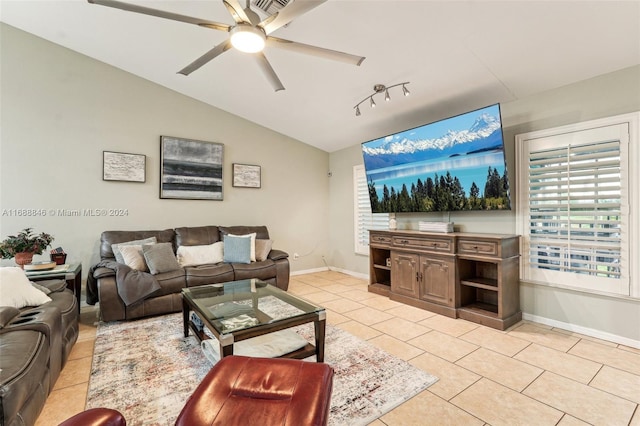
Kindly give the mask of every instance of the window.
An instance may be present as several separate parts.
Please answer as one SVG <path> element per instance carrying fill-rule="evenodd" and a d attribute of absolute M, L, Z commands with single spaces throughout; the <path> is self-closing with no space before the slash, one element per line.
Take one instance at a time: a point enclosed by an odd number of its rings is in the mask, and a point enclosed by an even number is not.
<path fill-rule="evenodd" d="M 388 229 L 389 217 L 388 213 L 380 213 L 372 214 L 365 171 L 363 165 L 359 165 L 353 167 L 354 195 L 354 220 L 355 242 L 355 253 L 365 255 L 369 255 L 369 229 Z"/>
<path fill-rule="evenodd" d="M 636 148 L 631 152 L 630 136 L 637 137 L 638 116 L 634 114 L 583 123 L 516 136 L 518 183 L 518 207 L 517 226 L 523 242 L 521 268 L 521 279 L 526 281 L 629 296 L 639 296 L 637 281 L 637 266 L 630 260 L 638 257 L 637 249 L 630 244 L 634 236 L 638 238 L 637 224 L 631 224 L 630 205 L 638 203 L 637 195 L 640 190 L 636 173 L 631 170 L 639 167 Z M 632 276 L 637 283 L 632 285 Z"/>

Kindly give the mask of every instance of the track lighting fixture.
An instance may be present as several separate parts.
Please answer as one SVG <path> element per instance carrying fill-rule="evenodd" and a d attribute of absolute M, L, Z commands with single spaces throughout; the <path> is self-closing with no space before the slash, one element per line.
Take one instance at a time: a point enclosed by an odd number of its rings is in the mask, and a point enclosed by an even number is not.
<path fill-rule="evenodd" d="M 384 99 L 388 102 L 391 98 L 388 90 L 394 87 L 402 86 L 403 95 L 407 97 L 410 93 L 406 86 L 410 82 L 403 82 L 390 86 L 386 86 L 381 84 L 377 84 L 373 86 L 374 93 L 368 96 L 354 106 L 356 117 L 361 115 L 360 107 L 361 104 L 368 100 L 370 101 L 370 107 L 375 109 L 376 105 L 374 98 L 376 94 L 384 92 Z"/>

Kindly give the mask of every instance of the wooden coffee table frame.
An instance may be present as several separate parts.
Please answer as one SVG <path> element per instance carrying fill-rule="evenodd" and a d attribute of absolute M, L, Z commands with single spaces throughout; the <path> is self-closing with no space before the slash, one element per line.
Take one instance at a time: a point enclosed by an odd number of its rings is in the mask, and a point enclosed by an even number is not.
<path fill-rule="evenodd" d="M 199 330 L 191 320 L 189 315 L 192 310 L 218 340 L 220 344 L 220 351 L 221 357 L 232 355 L 234 343 L 303 324 L 313 322 L 315 331 L 315 346 L 309 343 L 301 349 L 285 354 L 281 358 L 303 359 L 315 355 L 317 362 L 324 362 L 324 352 L 326 321 L 326 313 L 324 309 L 301 315 L 251 327 L 246 329 L 241 329 L 222 334 L 218 332 L 208 319 L 208 315 L 204 314 L 201 310 L 186 297 L 182 294 L 184 336 L 189 337 L 189 328 L 200 341 L 210 338 L 203 331 Z"/>

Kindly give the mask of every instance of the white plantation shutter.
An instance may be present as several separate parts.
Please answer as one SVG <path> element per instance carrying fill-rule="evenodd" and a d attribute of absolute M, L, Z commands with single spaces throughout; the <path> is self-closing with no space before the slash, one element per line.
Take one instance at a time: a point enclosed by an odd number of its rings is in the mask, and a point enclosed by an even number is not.
<path fill-rule="evenodd" d="M 365 171 L 363 165 L 353 167 L 354 193 L 354 220 L 355 242 L 355 253 L 369 255 L 369 229 L 388 229 L 389 217 L 388 213 L 372 213 L 369 197 Z"/>
<path fill-rule="evenodd" d="M 624 123 L 567 132 L 537 138 L 534 131 L 531 136 L 517 137 L 519 185 L 519 228 L 523 234 L 522 267 L 522 278 L 529 281 L 561 285 L 588 290 L 630 295 L 629 262 L 629 173 L 628 164 L 629 124 Z"/>

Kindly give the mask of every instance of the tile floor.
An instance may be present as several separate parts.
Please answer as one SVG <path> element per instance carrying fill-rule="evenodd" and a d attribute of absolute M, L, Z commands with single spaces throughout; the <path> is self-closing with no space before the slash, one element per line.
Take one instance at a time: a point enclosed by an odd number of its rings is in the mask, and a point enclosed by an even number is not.
<path fill-rule="evenodd" d="M 438 377 L 439 382 L 373 422 L 371 426 L 394 425 L 622 425 L 640 426 L 640 350 L 525 321 L 504 332 L 492 329 L 459 319 L 455 320 L 398 303 L 367 291 L 366 281 L 337 272 L 328 271 L 291 277 L 289 291 L 326 307 L 328 311 L 328 322 L 364 339 Z M 55 425 L 84 408 L 88 385 L 98 310 L 89 306 L 82 306 L 80 337 L 38 420 L 37 426 Z"/>

